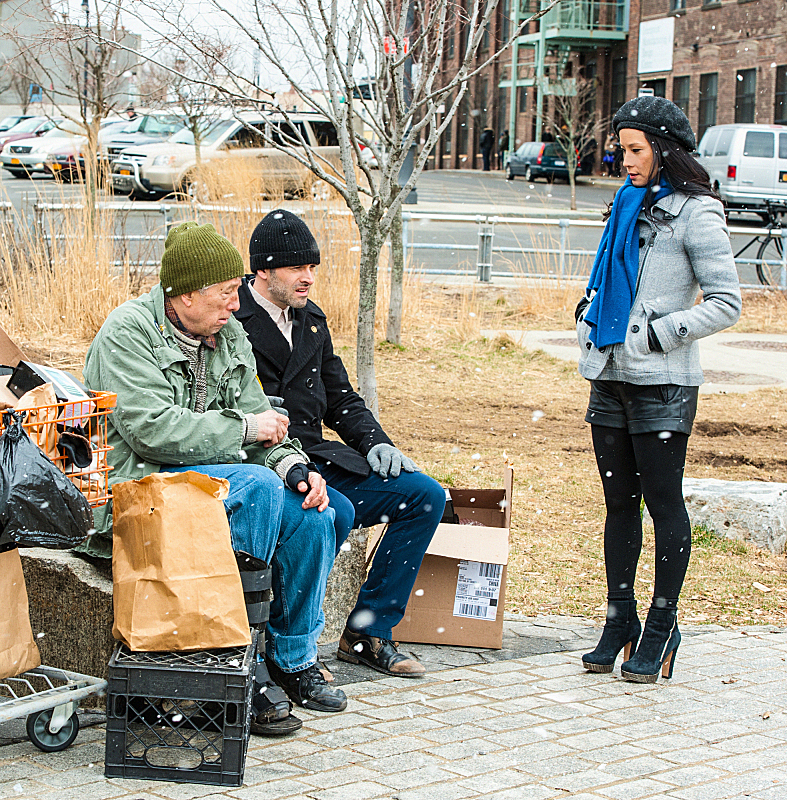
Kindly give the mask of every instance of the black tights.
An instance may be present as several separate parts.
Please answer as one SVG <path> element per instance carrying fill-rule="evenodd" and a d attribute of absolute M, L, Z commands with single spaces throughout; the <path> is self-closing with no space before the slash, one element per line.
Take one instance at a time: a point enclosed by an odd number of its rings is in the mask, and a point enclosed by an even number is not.
<path fill-rule="evenodd" d="M 604 550 L 609 599 L 627 599 L 633 596 L 637 565 L 642 545 L 641 500 L 643 496 L 654 523 L 656 556 L 653 606 L 665 608 L 677 608 L 678 599 L 688 565 L 691 547 L 691 527 L 683 498 L 682 483 L 689 434 L 670 432 L 656 432 L 632 435 L 623 429 L 591 425 L 592 439 L 604 491 L 607 514 L 604 535 Z"/>

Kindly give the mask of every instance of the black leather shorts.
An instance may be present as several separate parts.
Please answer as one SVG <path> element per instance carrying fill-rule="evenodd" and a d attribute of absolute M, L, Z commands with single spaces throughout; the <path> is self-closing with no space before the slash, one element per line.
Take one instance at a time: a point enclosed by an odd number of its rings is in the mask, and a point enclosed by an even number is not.
<path fill-rule="evenodd" d="M 690 434 L 696 413 L 699 387 L 668 384 L 640 385 L 620 381 L 592 380 L 590 396 L 585 421 L 599 426 L 627 429 L 630 434 L 635 434 L 662 431 L 670 431 Z"/>

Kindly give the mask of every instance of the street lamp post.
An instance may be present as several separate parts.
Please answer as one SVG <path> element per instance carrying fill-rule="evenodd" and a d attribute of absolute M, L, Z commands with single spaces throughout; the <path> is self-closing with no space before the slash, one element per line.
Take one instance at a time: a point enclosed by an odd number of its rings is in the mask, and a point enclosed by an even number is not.
<path fill-rule="evenodd" d="M 83 118 L 87 118 L 88 106 L 88 52 L 89 30 L 89 21 L 90 13 L 89 0 L 82 0 L 81 7 L 85 15 L 85 33 L 83 77 L 83 96 L 82 100 L 83 110 Z"/>

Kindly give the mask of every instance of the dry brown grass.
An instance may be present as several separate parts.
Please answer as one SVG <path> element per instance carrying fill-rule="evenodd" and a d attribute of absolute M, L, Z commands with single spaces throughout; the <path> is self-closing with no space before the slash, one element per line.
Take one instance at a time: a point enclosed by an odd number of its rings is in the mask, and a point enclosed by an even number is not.
<path fill-rule="evenodd" d="M 525 613 L 547 612 L 602 617 L 604 592 L 602 537 L 604 510 L 589 434 L 583 419 L 588 387 L 572 364 L 519 348 L 506 336 L 491 343 L 480 338 L 481 329 L 573 329 L 573 308 L 582 288 L 576 283 L 538 283 L 507 290 L 496 287 L 445 288 L 409 281 L 402 348 L 379 344 L 377 351 L 381 420 L 395 442 L 444 485 L 499 487 L 503 465 L 513 464 L 515 474 L 508 609 Z M 0 323 L 41 359 L 78 371 L 89 339 L 107 311 L 125 297 L 121 280 L 114 295 L 108 291 L 97 226 L 94 237 L 49 259 L 29 240 L 19 244 L 27 260 L 18 269 L 7 244 L 0 244 L 5 283 Z M 783 451 L 787 422 L 787 392 L 769 389 L 747 394 L 703 397 L 689 451 L 687 476 L 787 481 L 787 463 Z M 684 619 L 732 624 L 764 622 L 784 625 L 787 614 L 787 560 L 739 543 L 719 540 L 699 529 L 682 601 Z M 314 299 L 327 311 L 339 353 L 354 375 L 354 334 L 357 309 L 358 239 L 352 223 L 344 214 L 327 214 L 322 204 L 282 199 L 280 204 L 304 214 L 324 252 Z M 785 298 L 775 293 L 747 293 L 739 330 L 784 332 Z M 256 199 L 238 213 L 217 208 L 201 214 L 202 221 L 211 221 L 246 254 L 248 235 L 265 212 Z M 639 596 L 648 599 L 653 570 L 653 535 L 647 534 L 638 579 Z M 388 289 L 381 270 L 378 336 L 385 316 Z M 68 302 L 58 296 L 66 287 Z M 764 593 L 755 582 L 772 590 Z"/>
<path fill-rule="evenodd" d="M 743 294 L 743 306 L 740 320 L 731 330 L 736 332 L 759 333 L 787 333 L 787 294 L 779 291 L 759 290 L 746 290 Z"/>
<path fill-rule="evenodd" d="M 131 296 L 131 277 L 127 261 L 117 269 L 111 266 L 115 258 L 112 234 L 115 221 L 108 212 L 97 211 L 91 216 L 83 208 L 62 213 L 46 211 L 41 218 L 41 227 L 59 237 L 48 242 L 39 235 L 40 231 L 26 225 L 16 216 L 0 241 L 0 323 L 12 335 L 23 341 L 63 339 L 91 340 L 109 312 Z"/>

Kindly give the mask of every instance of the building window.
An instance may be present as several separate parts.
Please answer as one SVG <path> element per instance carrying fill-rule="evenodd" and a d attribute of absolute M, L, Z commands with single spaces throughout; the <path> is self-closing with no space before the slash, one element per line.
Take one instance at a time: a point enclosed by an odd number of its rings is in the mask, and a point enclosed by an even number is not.
<path fill-rule="evenodd" d="M 755 119 L 756 91 L 756 69 L 738 70 L 736 77 L 735 114 L 735 123 L 753 123 Z"/>
<path fill-rule="evenodd" d="M 699 119 L 699 126 L 698 135 L 701 140 L 707 128 L 716 125 L 718 82 L 718 73 L 708 73 L 700 76 Z"/>
<path fill-rule="evenodd" d="M 783 65 L 776 68 L 775 104 L 774 111 L 774 124 L 787 124 L 787 65 Z"/>
<path fill-rule="evenodd" d="M 442 137 L 442 142 L 443 146 L 442 151 L 444 156 L 450 156 L 452 151 L 452 130 L 454 121 L 453 118 L 443 132 Z M 445 113 L 447 113 L 451 108 L 453 104 L 453 96 L 449 96 L 445 98 L 444 103 Z M 444 119 L 445 114 L 443 116 Z"/>
<path fill-rule="evenodd" d="M 518 89 L 518 113 L 525 113 L 527 106 L 527 86 L 519 86 Z"/>
<path fill-rule="evenodd" d="M 511 24 L 511 4 L 510 0 L 504 0 L 501 4 L 501 24 L 500 28 L 501 32 L 501 41 L 505 43 L 510 38 Z"/>
<path fill-rule="evenodd" d="M 467 92 L 460 102 L 458 118 L 458 154 L 461 156 L 467 154 L 468 148 L 468 140 L 469 126 L 471 118 L 469 112 L 469 100 Z"/>
<path fill-rule="evenodd" d="M 686 0 L 670 0 L 670 11 L 674 11 L 673 12 L 682 10 L 686 8 Z"/>
<path fill-rule="evenodd" d="M 508 96 L 511 89 L 505 88 L 500 88 L 498 91 L 498 127 L 500 132 L 508 129 L 508 119 L 507 112 Z"/>
<path fill-rule="evenodd" d="M 688 117 L 689 111 L 690 89 L 690 76 L 674 77 L 673 84 L 673 101 Z"/>
<path fill-rule="evenodd" d="M 613 113 L 623 105 L 626 101 L 627 58 L 623 57 L 614 60 L 612 63 L 611 82 L 611 108 Z"/>

